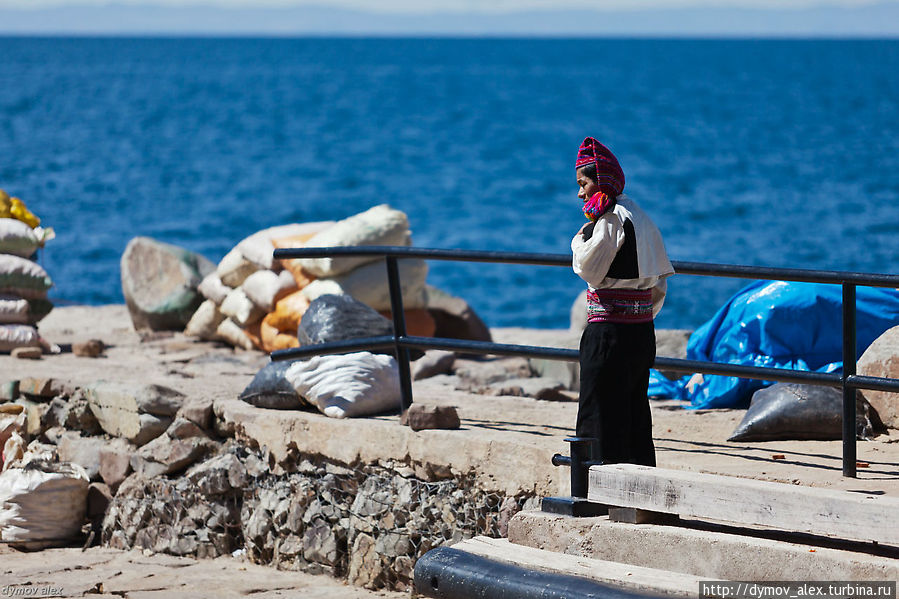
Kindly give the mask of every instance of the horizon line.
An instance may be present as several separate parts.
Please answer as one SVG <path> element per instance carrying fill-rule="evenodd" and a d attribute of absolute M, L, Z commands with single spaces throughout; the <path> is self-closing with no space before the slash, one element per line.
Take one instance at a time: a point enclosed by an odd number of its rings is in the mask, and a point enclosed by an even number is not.
<path fill-rule="evenodd" d="M 343 39 L 366 40 L 374 39 L 467 40 L 581 40 L 650 41 L 899 41 L 899 34 L 867 33 L 811 33 L 807 34 L 770 32 L 710 33 L 642 33 L 638 32 L 615 34 L 608 33 L 596 34 L 568 33 L 480 32 L 476 33 L 454 32 L 414 32 L 410 31 L 382 32 L 347 32 L 337 31 L 320 33 L 307 31 L 290 32 L 252 31 L 145 31 L 99 31 L 95 32 L 74 30 L 22 32 L 16 31 L 4 31 L 0 28 L 0 39 L 16 38 L 45 39 L 63 38 L 76 39 L 221 39 L 284 39 Z"/>

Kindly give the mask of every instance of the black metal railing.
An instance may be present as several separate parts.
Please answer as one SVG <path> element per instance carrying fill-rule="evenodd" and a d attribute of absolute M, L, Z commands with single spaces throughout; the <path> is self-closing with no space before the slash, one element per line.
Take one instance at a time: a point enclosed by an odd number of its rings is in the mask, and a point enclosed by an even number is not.
<path fill-rule="evenodd" d="M 409 349 L 439 349 L 472 353 L 531 357 L 577 362 L 578 350 L 441 338 L 407 336 L 397 260 L 403 258 L 571 267 L 571 255 L 422 248 L 391 246 L 358 246 L 354 247 L 287 248 L 274 250 L 274 259 L 362 256 L 386 258 L 394 335 L 332 342 L 272 352 L 272 360 L 294 360 L 313 356 L 376 349 L 394 348 L 399 366 L 402 408 L 406 410 L 412 403 L 412 396 Z M 842 432 L 842 464 L 844 477 L 855 477 L 857 464 L 856 437 L 856 390 L 862 389 L 899 392 L 899 379 L 861 376 L 856 374 L 856 285 L 899 288 L 899 275 L 746 266 L 674 261 L 673 265 L 677 274 L 838 284 L 842 286 L 842 349 L 843 367 L 841 374 L 759 367 L 661 357 L 656 358 L 655 367 L 676 372 L 721 375 L 761 380 L 829 386 L 842 389 L 843 397 Z"/>

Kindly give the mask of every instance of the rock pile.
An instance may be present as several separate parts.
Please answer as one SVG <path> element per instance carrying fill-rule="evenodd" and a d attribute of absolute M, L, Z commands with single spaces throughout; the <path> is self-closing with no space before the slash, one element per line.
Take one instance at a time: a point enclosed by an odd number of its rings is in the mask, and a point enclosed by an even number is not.
<path fill-rule="evenodd" d="M 103 522 L 102 539 L 108 546 L 125 549 L 142 548 L 179 555 L 213 557 L 244 548 L 250 560 L 280 568 L 345 577 L 350 584 L 375 589 L 409 589 L 416 559 L 433 547 L 478 535 L 505 536 L 509 519 L 524 507 L 536 507 L 536 500 L 530 496 L 506 497 L 476 488 L 471 477 L 452 478 L 448 471 L 435 466 L 388 463 L 361 465 L 351 468 L 313 456 L 298 456 L 294 462 L 270 467 L 267 455 L 230 442 L 219 455 L 197 465 L 175 479 L 130 477 L 116 495 Z"/>

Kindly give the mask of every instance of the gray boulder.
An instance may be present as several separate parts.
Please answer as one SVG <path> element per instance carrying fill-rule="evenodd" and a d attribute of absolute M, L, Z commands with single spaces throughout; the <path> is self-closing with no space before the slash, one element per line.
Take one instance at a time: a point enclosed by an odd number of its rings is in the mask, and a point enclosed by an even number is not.
<path fill-rule="evenodd" d="M 203 495 L 208 496 L 221 495 L 233 490 L 240 491 L 247 483 L 247 470 L 236 456 L 229 453 L 224 453 L 194 466 L 188 470 L 185 476 Z"/>
<path fill-rule="evenodd" d="M 172 439 L 185 439 L 193 437 L 207 437 L 206 433 L 195 423 L 185 418 L 177 417 L 167 429 L 166 434 Z"/>
<path fill-rule="evenodd" d="M 126 439 L 136 445 L 141 446 L 163 433 L 173 420 L 173 416 L 183 404 L 184 395 L 175 390 L 158 385 L 138 385 L 126 383 L 106 382 L 99 382 L 87 388 L 88 405 L 102 428 L 109 435 Z"/>
<path fill-rule="evenodd" d="M 455 360 L 455 375 L 459 377 L 462 387 L 477 393 L 495 383 L 512 379 L 527 378 L 533 375 L 528 360 L 523 357 L 502 357 L 491 359 L 473 360 L 459 359 Z"/>
<path fill-rule="evenodd" d="M 578 350 L 581 332 L 568 329 L 532 329 L 512 327 L 508 328 L 499 328 L 492 331 L 494 339 L 499 343 L 568 349 Z M 567 390 L 578 390 L 580 382 L 580 370 L 578 362 L 574 362 L 537 358 L 527 358 L 533 375 L 561 382 Z"/>
<path fill-rule="evenodd" d="M 868 347 L 859 360 L 857 366 L 857 374 L 865 376 L 892 378 L 899 378 L 899 325 L 886 331 Z M 868 390 L 861 390 L 862 395 L 876 412 L 883 424 L 889 428 L 899 428 L 899 393 Z"/>
<path fill-rule="evenodd" d="M 668 357 L 672 358 L 685 359 L 687 355 L 686 348 L 692 331 L 688 329 L 656 329 L 656 353 L 657 357 Z M 674 380 L 681 377 L 685 374 L 673 371 L 661 370 L 661 373 L 668 378 Z"/>
<path fill-rule="evenodd" d="M 452 430 L 460 428 L 460 420 L 455 406 L 440 406 L 413 404 L 402 414 L 401 421 L 401 425 L 407 425 L 414 431 L 429 429 L 448 429 Z"/>
<path fill-rule="evenodd" d="M 71 430 L 83 431 L 87 436 L 99 434 L 101 430 L 98 422 L 91 409 L 84 393 L 79 390 L 69 398 L 58 396 L 51 400 L 49 408 L 42 421 L 42 427 L 46 429 L 59 426 Z"/>
<path fill-rule="evenodd" d="M 120 447 L 105 447 L 100 450 L 99 457 L 99 475 L 114 495 L 121 484 L 132 471 L 130 462 L 136 448 L 129 444 L 124 444 Z"/>
<path fill-rule="evenodd" d="M 587 290 L 585 289 L 579 293 L 579 294 L 573 302 L 570 311 L 570 329 L 574 331 L 581 332 L 586 327 L 587 319 L 587 309 L 586 305 L 587 299 Z"/>
<path fill-rule="evenodd" d="M 187 401 L 179 410 L 178 416 L 194 423 L 204 430 L 208 431 L 212 430 L 214 413 L 213 412 L 213 400 L 210 398 L 194 398 Z"/>
<path fill-rule="evenodd" d="M 198 425 L 184 418 L 176 418 L 164 433 L 142 447 L 133 454 L 130 462 L 133 470 L 141 476 L 150 477 L 179 472 L 217 449 L 219 445 L 210 439 Z"/>
<path fill-rule="evenodd" d="M 129 242 L 121 258 L 121 278 L 124 297 L 135 329 L 166 330 L 182 330 L 204 298 L 197 292 L 197 287 L 204 277 L 215 270 L 215 264 L 200 255 L 179 247 L 144 237 L 136 237 Z"/>
<path fill-rule="evenodd" d="M 84 468 L 90 480 L 99 480 L 100 456 L 101 450 L 108 444 L 107 440 L 101 437 L 82 437 L 77 433 L 67 433 L 62 435 L 57 444 L 57 450 L 60 461 L 74 463 Z"/>
<path fill-rule="evenodd" d="M 133 470 L 140 476 L 147 478 L 179 472 L 217 449 L 218 444 L 205 437 L 190 437 L 182 439 L 173 439 L 165 435 L 161 435 L 138 450 L 131 458 L 130 463 Z"/>
<path fill-rule="evenodd" d="M 557 380 L 543 377 L 511 379 L 494 383 L 489 386 L 488 393 L 495 395 L 529 397 L 542 400 L 555 401 L 571 401 L 572 398 L 564 394 L 565 385 Z"/>
<path fill-rule="evenodd" d="M 413 380 L 420 380 L 443 374 L 447 374 L 451 372 L 455 361 L 455 356 L 454 352 L 439 350 L 426 350 L 423 355 L 412 364 L 412 376 Z"/>

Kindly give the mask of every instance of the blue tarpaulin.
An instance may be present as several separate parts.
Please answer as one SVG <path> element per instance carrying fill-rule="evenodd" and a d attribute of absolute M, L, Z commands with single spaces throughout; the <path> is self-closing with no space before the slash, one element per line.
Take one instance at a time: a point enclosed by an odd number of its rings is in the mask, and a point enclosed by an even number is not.
<path fill-rule="evenodd" d="M 691 335 L 687 348 L 687 359 L 752 366 L 833 372 L 842 369 L 842 291 L 840 285 L 771 281 L 760 281 L 749 285 L 732 297 L 714 316 Z M 701 383 L 688 390 L 685 377 L 677 381 L 669 381 L 659 373 L 653 371 L 649 391 L 651 396 L 689 400 L 694 408 L 747 407 L 753 392 L 773 382 L 714 375 L 705 375 Z M 857 291 L 857 356 L 861 355 L 868 346 L 886 330 L 899 324 L 899 290 L 858 286 Z"/>

